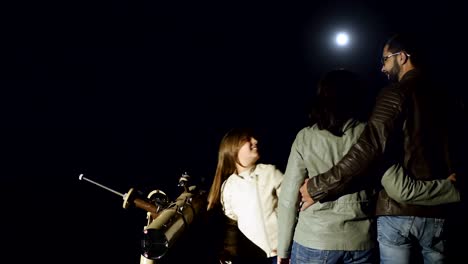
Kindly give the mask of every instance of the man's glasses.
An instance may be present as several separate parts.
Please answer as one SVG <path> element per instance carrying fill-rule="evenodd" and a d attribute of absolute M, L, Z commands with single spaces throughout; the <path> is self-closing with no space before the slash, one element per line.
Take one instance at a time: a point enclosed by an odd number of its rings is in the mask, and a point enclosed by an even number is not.
<path fill-rule="evenodd" d="M 410 54 L 407 53 L 403 51 L 398 51 L 400 52 L 393 53 L 382 57 L 381 59 L 381 63 L 384 64 L 385 64 L 385 63 L 389 58 L 402 53 L 406 53 L 404 54 L 408 57 L 410 57 Z"/>
<path fill-rule="evenodd" d="M 395 56 L 396 55 L 400 55 L 398 54 L 402 53 L 402 51 L 394 53 L 393 53 L 382 57 L 381 59 L 381 63 L 384 64 L 385 64 L 386 61 L 391 57 Z"/>

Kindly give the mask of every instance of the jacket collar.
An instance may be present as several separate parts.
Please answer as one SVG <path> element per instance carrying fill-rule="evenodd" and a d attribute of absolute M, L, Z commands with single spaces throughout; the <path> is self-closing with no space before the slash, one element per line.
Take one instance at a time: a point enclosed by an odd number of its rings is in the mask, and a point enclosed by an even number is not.
<path fill-rule="evenodd" d="M 411 79 L 421 74 L 419 70 L 417 69 L 413 69 L 404 74 L 401 80 L 399 81 L 402 82 L 408 80 L 406 79 Z"/>
<path fill-rule="evenodd" d="M 255 175 L 254 171 L 255 172 L 257 166 L 256 165 L 254 166 L 253 167 L 238 174 L 238 176 L 244 179 L 254 176 Z"/>

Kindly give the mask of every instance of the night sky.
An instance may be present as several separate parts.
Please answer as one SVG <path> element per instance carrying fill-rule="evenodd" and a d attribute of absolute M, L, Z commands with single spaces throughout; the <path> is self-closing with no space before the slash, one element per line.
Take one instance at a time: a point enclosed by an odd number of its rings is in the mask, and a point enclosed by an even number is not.
<path fill-rule="evenodd" d="M 181 190 L 176 186 L 181 173 L 188 172 L 201 188 L 208 189 L 215 171 L 218 146 L 223 134 L 233 127 L 250 126 L 259 131 L 262 162 L 275 164 L 284 171 L 292 142 L 297 132 L 306 125 L 306 105 L 313 94 L 319 77 L 328 70 L 345 67 L 356 72 L 367 82 L 371 99 L 387 82 L 380 72 L 381 49 L 385 40 L 395 32 L 409 32 L 426 37 L 433 77 L 461 100 L 466 100 L 466 44 L 462 42 L 468 13 L 466 4 L 446 1 L 411 3 L 404 1 L 334 1 L 302 3 L 207 3 L 171 1 L 116 1 L 69 1 L 2 4 L 1 92 L 2 168 L 1 173 L 3 210 L 1 221 L 6 234 L 2 256 L 27 261 L 40 260 L 51 263 L 139 263 L 139 236 L 146 222 L 146 213 L 139 209 L 123 209 L 121 197 L 77 178 L 80 173 L 121 193 L 135 188 L 146 193 L 155 189 L 163 190 L 174 200 Z M 352 39 L 348 48 L 336 48 L 332 42 L 334 32 L 346 30 Z"/>

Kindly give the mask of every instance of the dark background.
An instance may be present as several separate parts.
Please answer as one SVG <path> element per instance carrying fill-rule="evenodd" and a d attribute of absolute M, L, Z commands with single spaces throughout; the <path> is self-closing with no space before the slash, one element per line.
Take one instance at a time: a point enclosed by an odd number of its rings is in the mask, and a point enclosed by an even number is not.
<path fill-rule="evenodd" d="M 368 83 L 370 99 L 387 82 L 380 72 L 381 49 L 385 40 L 395 32 L 413 32 L 425 38 L 434 77 L 444 88 L 464 102 L 466 98 L 466 50 L 464 40 L 467 11 L 466 4 L 446 1 L 436 3 L 397 1 L 333 1 L 306 3 L 211 3 L 159 1 L 118 1 L 19 2 L 2 4 L 1 102 L 2 160 L 1 181 L 3 201 L 2 220 L 5 258 L 18 259 L 22 262 L 39 260 L 51 263 L 138 263 L 141 231 L 146 223 L 146 213 L 138 208 L 123 209 L 121 197 L 77 178 L 80 173 L 121 193 L 133 188 L 146 192 L 156 189 L 164 190 L 173 200 L 179 195 L 178 180 L 183 172 L 188 172 L 201 188 L 209 189 L 216 165 L 218 145 L 223 134 L 232 127 L 249 126 L 259 130 L 262 162 L 275 164 L 284 171 L 291 144 L 296 134 L 306 123 L 306 104 L 315 91 L 315 86 L 321 74 L 331 69 L 344 67 L 358 72 Z M 331 42 L 334 32 L 343 29 L 351 33 L 351 45 L 345 49 L 335 48 Z"/>

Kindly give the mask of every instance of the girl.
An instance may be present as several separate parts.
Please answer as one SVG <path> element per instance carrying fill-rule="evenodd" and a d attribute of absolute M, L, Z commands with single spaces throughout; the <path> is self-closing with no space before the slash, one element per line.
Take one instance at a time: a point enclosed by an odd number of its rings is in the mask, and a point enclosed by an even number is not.
<path fill-rule="evenodd" d="M 219 207 L 227 218 L 227 223 L 235 223 L 240 231 L 238 235 L 232 235 L 232 225 L 226 225 L 227 236 L 225 240 L 225 252 L 233 263 L 276 263 L 277 231 L 277 206 L 279 193 L 283 175 L 274 165 L 257 163 L 260 157 L 257 146 L 258 142 L 250 129 L 231 129 L 223 138 L 220 145 L 216 173 L 208 197 L 208 211 Z"/>

